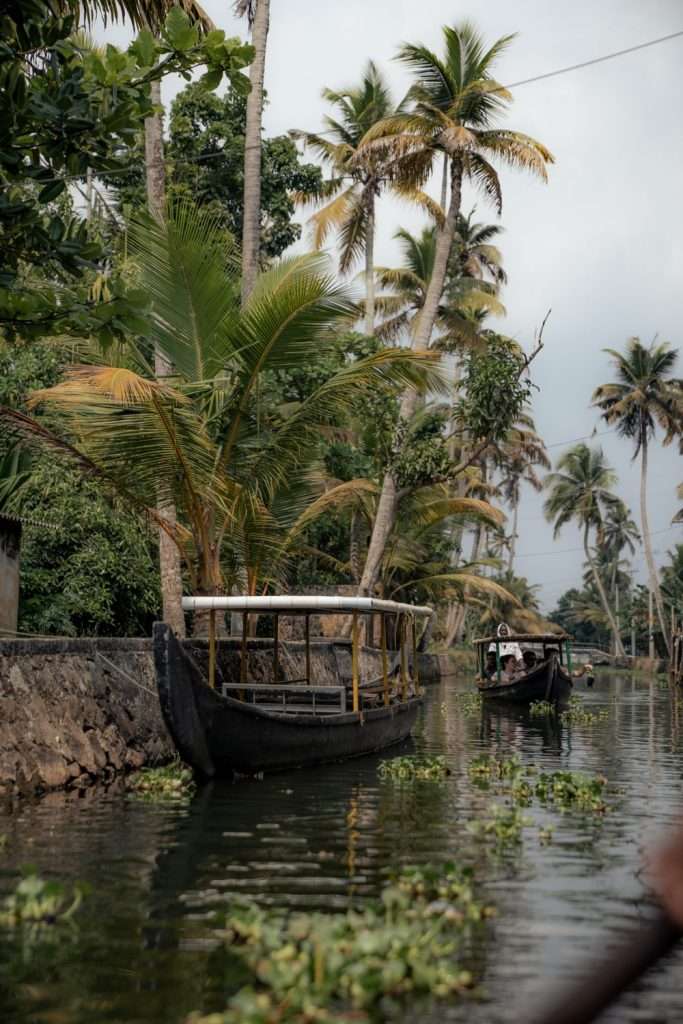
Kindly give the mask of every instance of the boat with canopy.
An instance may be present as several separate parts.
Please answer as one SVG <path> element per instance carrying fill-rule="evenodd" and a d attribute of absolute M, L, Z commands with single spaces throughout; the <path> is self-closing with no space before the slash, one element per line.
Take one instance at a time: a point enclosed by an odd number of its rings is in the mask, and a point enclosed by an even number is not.
<path fill-rule="evenodd" d="M 477 686 L 484 700 L 526 704 L 538 701 L 544 701 L 562 706 L 567 704 L 573 688 L 572 675 L 571 637 L 565 633 L 543 633 L 539 634 L 513 633 L 505 623 L 499 626 L 495 635 L 475 639 L 478 669 Z M 504 679 L 502 660 L 511 653 L 521 664 L 511 680 Z M 492 669 L 487 669 L 487 655 Z"/>
<path fill-rule="evenodd" d="M 180 756 L 204 777 L 262 773 L 341 760 L 375 752 L 408 738 L 422 702 L 418 665 L 418 620 L 427 620 L 433 613 L 431 608 L 372 598 L 305 596 L 200 596 L 183 598 L 183 609 L 209 614 L 208 666 L 205 670 L 165 622 L 154 624 L 155 669 L 162 714 Z M 350 680 L 339 676 L 336 686 L 316 681 L 310 626 L 311 616 L 350 614 L 352 619 Z M 303 617 L 304 642 L 300 677 L 285 678 L 281 654 L 280 617 Z M 361 679 L 361 617 L 380 617 L 381 672 L 373 679 Z M 220 641 L 216 634 L 216 613 L 241 613 L 242 633 L 237 659 L 231 659 L 225 671 L 220 666 Z M 249 616 L 272 616 L 272 638 L 258 640 L 260 655 L 268 645 L 270 668 L 265 668 L 262 656 L 257 663 L 249 636 Z M 393 617 L 398 650 L 389 652 L 387 645 L 387 618 Z"/>

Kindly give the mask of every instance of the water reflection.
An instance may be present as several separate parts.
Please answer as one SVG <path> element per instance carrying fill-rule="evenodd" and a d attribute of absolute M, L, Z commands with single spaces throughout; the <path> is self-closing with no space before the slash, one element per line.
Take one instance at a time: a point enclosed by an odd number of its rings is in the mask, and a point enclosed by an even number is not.
<path fill-rule="evenodd" d="M 237 981 L 234 961 L 213 941 L 209 915 L 237 896 L 249 896 L 274 906 L 340 909 L 377 893 L 390 872 L 402 865 L 466 857 L 475 861 L 499 912 L 483 965 L 488 1002 L 441 1010 L 433 1019 L 518 1022 L 547 986 L 577 976 L 591 951 L 600 954 L 647 911 L 640 868 L 642 850 L 672 821 L 679 808 L 681 773 L 681 708 L 666 688 L 626 677 L 600 675 L 593 690 L 580 690 L 585 706 L 610 709 L 607 719 L 586 728 L 490 707 L 472 718 L 464 715 L 456 692 L 465 685 L 451 681 L 432 691 L 415 741 L 417 750 L 446 754 L 453 773 L 442 785 L 426 782 L 403 786 L 377 780 L 378 757 L 236 784 L 215 783 L 202 789 L 187 808 L 162 808 L 129 800 L 120 786 L 71 796 L 57 795 L 4 816 L 0 829 L 10 837 L 1 862 L 0 883 L 5 890 L 15 883 L 17 865 L 33 862 L 44 873 L 91 882 L 94 891 L 76 943 L 65 943 L 51 963 L 18 963 L 12 946 L 0 944 L 0 996 L 6 1021 L 29 1022 L 177 1024 L 192 1008 L 217 1009 Z M 610 779 L 618 806 L 603 822 L 536 810 L 520 856 L 484 856 L 466 829 L 467 822 L 487 809 L 492 795 L 469 778 L 466 764 L 481 753 L 518 757 L 545 769 L 600 770 Z M 683 961 L 678 955 L 605 1018 L 622 1022 L 678 1020 L 683 1012 L 683 996 L 675 976 Z M 555 828 L 553 845 L 540 846 L 537 827 L 552 822 Z"/>

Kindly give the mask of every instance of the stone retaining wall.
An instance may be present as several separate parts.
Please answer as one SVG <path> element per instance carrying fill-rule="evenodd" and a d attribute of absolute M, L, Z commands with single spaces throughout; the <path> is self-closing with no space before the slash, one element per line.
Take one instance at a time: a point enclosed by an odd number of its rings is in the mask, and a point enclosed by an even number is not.
<path fill-rule="evenodd" d="M 89 639 L 0 641 L 0 797 L 41 793 L 52 789 L 82 787 L 120 772 L 167 760 L 174 751 L 161 716 L 156 691 L 151 639 Z M 337 643 L 311 642 L 312 676 L 318 684 L 337 684 L 341 678 L 350 678 L 350 652 Z M 249 641 L 249 677 L 272 682 L 272 641 Z M 280 663 L 288 679 L 305 675 L 303 642 L 282 642 Z M 433 683 L 449 671 L 448 655 L 419 655 L 420 682 Z M 239 680 L 238 657 L 240 641 L 227 639 L 219 644 L 219 663 L 226 677 Z M 363 676 L 367 678 L 381 674 L 380 653 L 365 649 L 362 656 Z M 207 658 L 207 641 L 191 640 L 186 643 L 200 663 Z"/>

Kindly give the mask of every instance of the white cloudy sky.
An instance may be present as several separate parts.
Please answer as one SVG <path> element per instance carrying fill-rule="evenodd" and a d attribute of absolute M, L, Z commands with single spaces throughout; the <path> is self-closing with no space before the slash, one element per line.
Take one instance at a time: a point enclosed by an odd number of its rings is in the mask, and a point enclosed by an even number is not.
<path fill-rule="evenodd" d="M 541 139 L 557 157 L 548 186 L 504 170 L 503 251 L 510 280 L 504 296 L 508 314 L 504 329 L 527 346 L 548 307 L 553 311 L 545 333 L 546 348 L 534 365 L 534 378 L 540 389 L 534 403 L 537 425 L 556 458 L 562 442 L 604 430 L 589 402 L 593 386 L 611 378 L 605 346 L 620 347 L 631 334 L 648 341 L 656 334 L 678 347 L 683 343 L 683 220 L 680 189 L 683 143 L 681 128 L 683 36 L 656 47 L 517 89 L 508 124 Z M 323 86 L 340 87 L 355 80 L 368 56 L 381 65 L 399 97 L 408 85 L 407 73 L 391 59 L 400 41 L 409 40 L 440 48 L 440 26 L 470 17 L 489 40 L 516 31 L 517 39 L 500 62 L 498 77 L 504 83 L 524 79 L 683 29 L 683 4 L 678 0 L 521 0 L 488 0 L 487 4 L 402 0 L 273 0 L 266 79 L 269 101 L 265 117 L 266 134 L 278 134 L 292 127 L 319 129 L 324 106 L 319 94 Z M 580 580 L 582 557 L 578 532 L 567 526 L 556 543 L 542 515 L 540 497 L 526 492 L 521 510 L 518 571 L 541 585 L 545 607 L 552 608 L 559 594 Z M 654 548 L 661 553 L 683 537 L 683 527 L 670 528 L 677 483 L 683 481 L 683 461 L 674 448 L 653 452 L 649 493 Z M 377 263 L 390 264 L 398 257 L 392 235 L 398 225 L 419 228 L 420 216 L 408 207 L 386 200 L 380 206 Z M 619 474 L 619 492 L 638 515 L 638 474 L 627 445 L 610 432 L 598 439 Z M 230 34 L 244 34 L 245 26 L 233 17 L 229 0 L 203 0 L 215 22 Z M 126 27 L 113 25 L 97 35 L 122 45 L 131 37 Z M 166 82 L 163 99 L 168 103 L 183 83 Z M 478 199 L 479 215 L 494 217 Z M 634 562 L 640 579 L 644 559 Z"/>

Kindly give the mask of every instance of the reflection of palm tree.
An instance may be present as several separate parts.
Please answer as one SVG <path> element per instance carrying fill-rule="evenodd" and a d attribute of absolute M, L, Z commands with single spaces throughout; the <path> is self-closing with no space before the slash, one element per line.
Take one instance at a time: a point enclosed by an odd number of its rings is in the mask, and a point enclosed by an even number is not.
<path fill-rule="evenodd" d="M 544 483 L 549 495 L 544 505 L 544 511 L 548 520 L 554 520 L 554 537 L 558 536 L 563 526 L 570 521 L 576 521 L 583 530 L 583 543 L 586 559 L 590 566 L 603 609 L 613 634 L 617 655 L 623 655 L 624 651 L 616 621 L 589 545 L 590 531 L 595 531 L 601 540 L 606 511 L 620 500 L 610 491 L 616 480 L 616 475 L 607 463 L 601 448 L 590 448 L 581 442 L 563 454 L 558 461 L 556 471 L 547 476 Z"/>
<path fill-rule="evenodd" d="M 668 444 L 683 428 L 683 381 L 671 376 L 679 354 L 666 343 L 653 343 L 646 348 L 638 338 L 630 338 L 624 354 L 607 348 L 617 372 L 617 380 L 600 386 L 594 391 L 593 402 L 601 409 L 606 422 L 617 425 L 617 432 L 634 443 L 634 458 L 641 456 L 641 477 L 640 500 L 641 525 L 649 578 L 664 642 L 669 652 L 670 644 L 657 572 L 653 557 L 648 519 L 647 497 L 648 446 L 658 425 L 664 432 L 664 444 Z"/>

